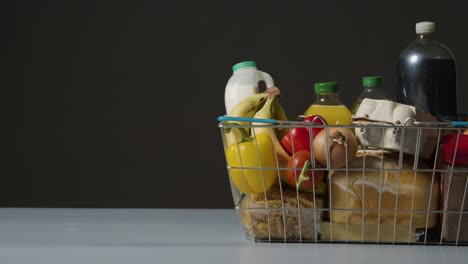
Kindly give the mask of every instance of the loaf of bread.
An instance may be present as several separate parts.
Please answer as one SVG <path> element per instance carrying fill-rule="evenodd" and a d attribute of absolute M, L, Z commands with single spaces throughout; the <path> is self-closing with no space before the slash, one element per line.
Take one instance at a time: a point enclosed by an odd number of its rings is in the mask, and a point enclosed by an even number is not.
<path fill-rule="evenodd" d="M 407 160 L 410 156 L 406 154 L 401 167 L 397 158 L 383 155 L 383 159 L 371 156 L 358 157 L 349 164 L 349 168 L 354 168 L 346 176 L 346 171 L 332 171 L 329 176 L 329 192 L 331 212 L 331 222 L 337 223 L 361 224 L 363 220 L 366 225 L 377 225 L 380 217 L 380 224 L 394 224 L 402 226 L 411 226 L 417 228 L 422 228 L 426 227 L 430 228 L 436 226 L 438 221 L 438 213 L 432 213 L 428 215 L 427 210 L 438 210 L 440 198 L 439 174 L 421 170 L 430 168 L 419 162 L 416 170 L 413 169 L 413 160 Z"/>
<path fill-rule="evenodd" d="M 374 225 L 350 224 L 341 224 L 325 222 L 322 222 L 322 233 L 321 240 L 326 241 L 337 241 L 360 242 L 364 241 L 367 242 L 403 243 L 414 242 L 418 240 L 420 235 L 416 231 L 414 226 L 410 229 L 406 226 L 401 226 L 390 224 L 381 224 L 380 226 Z"/>

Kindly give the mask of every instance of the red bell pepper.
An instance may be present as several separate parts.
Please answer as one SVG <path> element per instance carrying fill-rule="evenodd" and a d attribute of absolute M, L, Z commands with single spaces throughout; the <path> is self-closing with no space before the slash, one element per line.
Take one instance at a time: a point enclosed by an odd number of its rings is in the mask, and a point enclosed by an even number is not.
<path fill-rule="evenodd" d="M 280 142 L 282 147 L 284 148 L 286 152 L 290 155 L 299 151 L 305 150 L 310 152 L 310 137 L 309 128 L 305 127 L 294 127 L 282 138 Z M 325 121 L 322 117 L 317 115 L 313 115 L 305 118 L 304 121 L 307 122 L 313 122 L 319 125 L 326 125 Z M 324 127 L 314 127 L 310 130 L 312 130 L 312 138 L 314 138 Z"/>
<path fill-rule="evenodd" d="M 442 144 L 442 158 L 445 163 L 452 164 L 453 161 L 455 166 L 468 166 L 468 135 L 460 134 L 461 135 L 453 134 L 449 134 L 443 137 Z M 457 143 L 457 138 L 459 135 L 458 146 Z M 456 144 L 457 147 L 455 152 L 455 149 Z M 455 160 L 454 158 L 455 155 Z"/>

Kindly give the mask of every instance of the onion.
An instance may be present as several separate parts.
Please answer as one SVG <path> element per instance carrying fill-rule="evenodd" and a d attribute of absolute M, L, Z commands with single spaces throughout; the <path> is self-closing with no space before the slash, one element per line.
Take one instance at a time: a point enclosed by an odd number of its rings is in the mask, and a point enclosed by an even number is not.
<path fill-rule="evenodd" d="M 356 138 L 350 130 L 346 128 L 328 128 L 320 131 L 314 139 L 314 153 L 316 161 L 326 168 L 327 164 L 327 140 L 328 142 L 328 146 L 330 150 L 330 168 L 340 168 L 345 167 L 347 163 L 354 159 L 357 153 L 358 145 Z"/>

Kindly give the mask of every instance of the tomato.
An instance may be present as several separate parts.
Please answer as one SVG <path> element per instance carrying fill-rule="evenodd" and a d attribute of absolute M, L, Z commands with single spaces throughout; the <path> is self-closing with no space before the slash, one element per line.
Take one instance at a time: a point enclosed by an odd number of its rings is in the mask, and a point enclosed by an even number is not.
<path fill-rule="evenodd" d="M 286 174 L 287 184 L 292 187 L 297 188 L 297 183 L 300 183 L 299 190 L 306 192 L 313 192 L 314 185 L 316 192 L 321 193 L 324 191 L 324 185 L 323 179 L 325 175 L 325 170 L 318 170 L 314 171 L 310 170 L 311 153 L 308 151 L 298 151 L 290 158 L 288 162 Z"/>

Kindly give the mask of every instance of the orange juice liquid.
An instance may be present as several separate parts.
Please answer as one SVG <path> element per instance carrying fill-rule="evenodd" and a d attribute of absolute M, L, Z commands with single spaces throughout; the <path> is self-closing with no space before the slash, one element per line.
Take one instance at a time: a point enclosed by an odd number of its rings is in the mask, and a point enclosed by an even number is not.
<path fill-rule="evenodd" d="M 328 125 L 352 125 L 352 114 L 348 108 L 344 105 L 325 105 L 313 104 L 306 110 L 305 115 L 307 117 L 313 115 L 319 115 L 325 119 Z"/>

